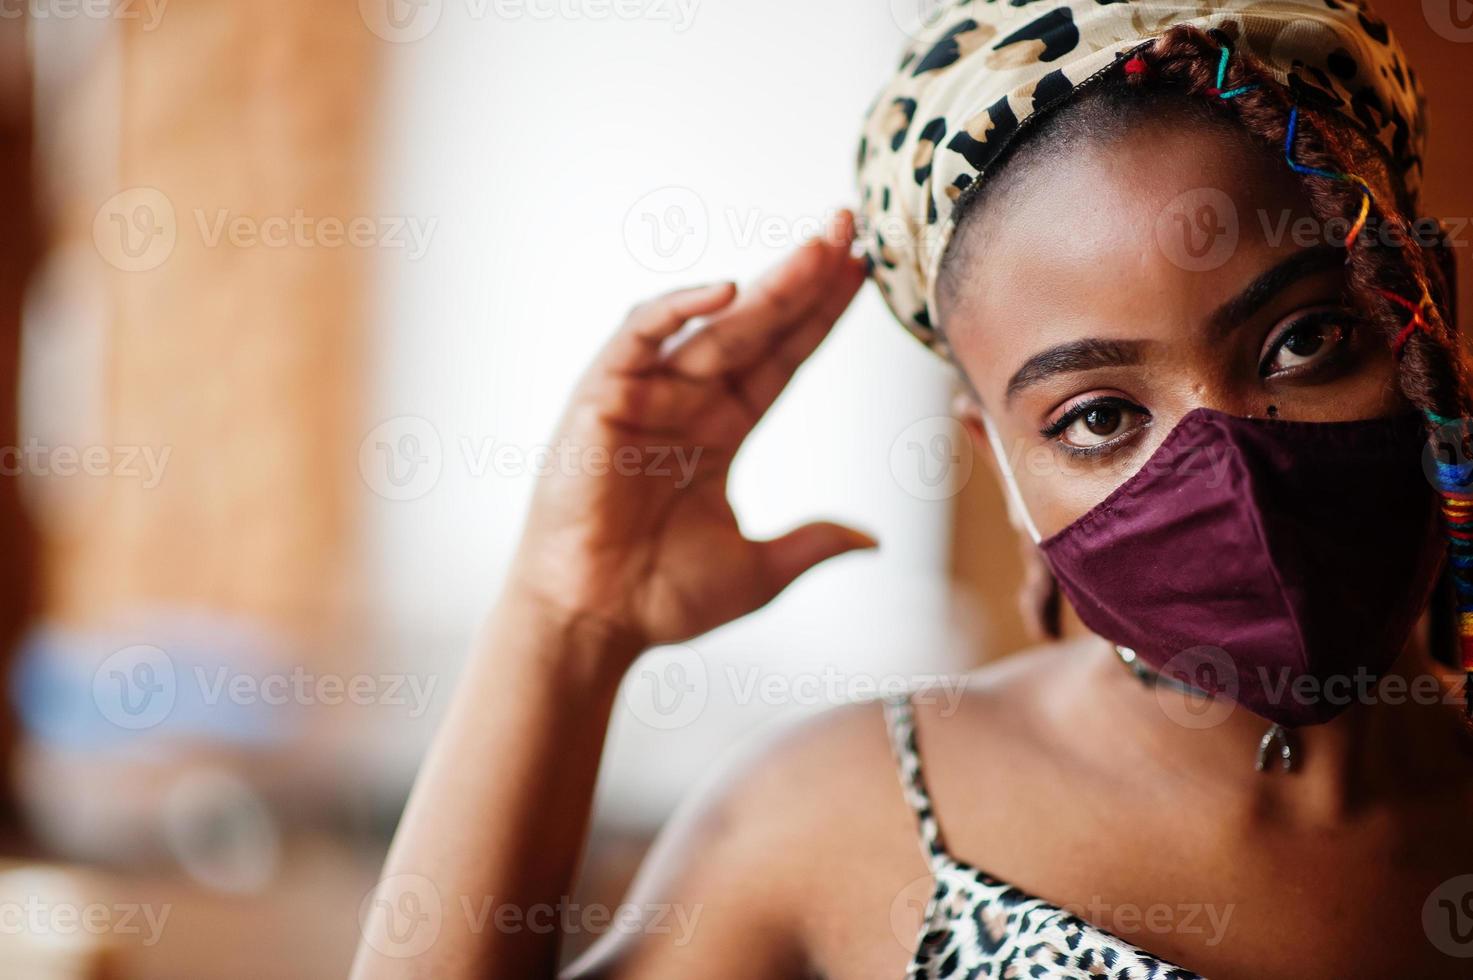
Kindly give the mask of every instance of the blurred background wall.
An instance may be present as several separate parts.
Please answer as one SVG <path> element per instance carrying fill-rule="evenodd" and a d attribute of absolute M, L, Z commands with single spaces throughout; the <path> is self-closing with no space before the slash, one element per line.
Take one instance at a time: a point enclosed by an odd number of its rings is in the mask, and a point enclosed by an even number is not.
<path fill-rule="evenodd" d="M 638 298 L 691 282 L 755 276 L 849 201 L 858 121 L 927 2 L 660 0 L 629 4 L 420 0 L 341 3 L 35 0 L 0 22 L 0 263 L 0 441 L 13 461 L 0 484 L 0 649 L 12 696 L 0 730 L 11 807 L 0 907 L 100 908 L 106 929 L 69 929 L 44 916 L 39 934 L 0 935 L 0 971 L 29 976 L 314 977 L 342 974 L 357 936 L 357 915 L 426 742 L 505 567 L 538 468 L 561 464 L 548 440 L 562 401 L 587 358 Z M 725 750 L 755 728 L 1009 653 L 1027 641 L 1014 600 L 1021 562 L 988 467 L 947 417 L 952 385 L 943 367 L 892 323 L 868 289 L 756 433 L 733 478 L 737 510 L 751 533 L 766 535 L 819 515 L 873 530 L 883 550 L 817 569 L 766 610 L 688 645 L 652 652 L 629 676 L 613 726 L 583 893 L 613 903 L 660 819 Z M 1420 67 L 1434 107 L 1426 210 L 1449 219 L 1473 214 L 1463 72 L 1473 32 L 1430 3 L 1385 11 Z M 1458 248 L 1466 294 L 1469 230 Z"/>

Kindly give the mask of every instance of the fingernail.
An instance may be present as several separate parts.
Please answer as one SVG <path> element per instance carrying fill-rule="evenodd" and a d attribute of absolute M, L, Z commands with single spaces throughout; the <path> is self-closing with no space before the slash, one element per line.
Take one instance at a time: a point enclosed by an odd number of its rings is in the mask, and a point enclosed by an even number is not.
<path fill-rule="evenodd" d="M 843 243 L 846 236 L 846 218 L 847 212 L 841 208 L 834 211 L 827 223 L 822 236 L 826 242 L 837 245 Z"/>

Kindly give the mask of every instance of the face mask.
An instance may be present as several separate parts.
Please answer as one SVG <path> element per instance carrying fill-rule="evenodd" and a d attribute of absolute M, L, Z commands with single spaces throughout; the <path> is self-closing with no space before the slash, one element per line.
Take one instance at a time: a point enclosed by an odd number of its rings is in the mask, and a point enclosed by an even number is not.
<path fill-rule="evenodd" d="M 1444 554 L 1435 494 L 1420 465 L 1425 432 L 1416 416 L 1350 422 L 1316 423 L 1248 419 L 1200 408 L 1186 415 L 1140 470 L 1085 515 L 1039 545 L 1062 590 L 1089 629 L 1131 651 L 1154 669 L 1214 695 L 1224 695 L 1272 722 L 1287 726 L 1324 723 L 1353 702 L 1356 690 L 1385 671 L 1399 655 L 1431 593 Z"/>

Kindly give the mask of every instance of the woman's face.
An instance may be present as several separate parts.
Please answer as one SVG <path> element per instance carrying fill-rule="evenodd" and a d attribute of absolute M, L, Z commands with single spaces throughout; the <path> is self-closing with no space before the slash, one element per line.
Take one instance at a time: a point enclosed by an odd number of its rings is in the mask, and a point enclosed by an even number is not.
<path fill-rule="evenodd" d="M 1352 420 L 1393 414 L 1405 405 L 1395 384 L 1396 361 L 1385 340 L 1359 324 L 1345 294 L 1344 253 L 1330 244 L 1345 235 L 1345 224 L 1317 225 L 1288 166 L 1253 150 L 1239 134 L 1151 121 L 1108 143 L 1065 154 L 1032 156 L 959 232 L 950 285 L 939 299 L 941 323 L 958 361 L 982 398 L 968 422 L 980 434 L 979 409 L 991 419 L 1036 529 L 1046 538 L 1078 518 L 1136 471 L 1184 415 L 1201 406 L 1243 416 L 1315 421 Z"/>

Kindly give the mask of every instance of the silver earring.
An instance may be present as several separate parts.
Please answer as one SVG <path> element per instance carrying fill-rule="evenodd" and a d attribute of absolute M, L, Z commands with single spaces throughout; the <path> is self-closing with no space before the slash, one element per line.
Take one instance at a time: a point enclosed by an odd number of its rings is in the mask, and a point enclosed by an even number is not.
<path fill-rule="evenodd" d="M 1264 772 L 1269 769 L 1269 758 L 1274 746 L 1278 744 L 1278 753 L 1280 760 L 1280 768 L 1286 772 L 1292 771 L 1294 763 L 1294 751 L 1292 731 L 1274 722 L 1260 740 L 1255 766 L 1255 771 Z"/>

